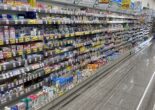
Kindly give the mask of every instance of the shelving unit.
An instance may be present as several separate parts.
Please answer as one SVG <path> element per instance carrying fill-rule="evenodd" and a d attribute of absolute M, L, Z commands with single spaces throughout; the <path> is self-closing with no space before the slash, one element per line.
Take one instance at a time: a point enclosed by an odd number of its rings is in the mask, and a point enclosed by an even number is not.
<path fill-rule="evenodd" d="M 80 8 L 76 9 L 69 7 L 66 10 L 61 8 L 57 10 L 53 9 L 47 9 L 27 7 L 14 7 L 10 5 L 0 4 L 0 10 L 8 12 L 10 16 L 8 18 L 6 14 L 1 16 L 0 25 L 0 73 L 0 108 L 4 108 L 6 106 L 14 107 L 14 100 L 20 98 L 18 102 L 24 107 L 24 101 L 21 101 L 21 98 L 26 98 L 25 93 L 28 97 L 34 91 L 38 91 L 38 88 L 41 94 L 48 100 L 52 100 L 56 97 L 60 96 L 69 91 L 77 85 L 93 75 L 98 68 L 116 60 L 122 55 L 134 48 L 135 46 L 149 38 L 149 32 L 151 27 L 150 23 L 142 23 L 138 20 L 140 16 L 126 15 L 122 15 L 115 13 L 105 13 L 99 10 L 94 9 L 88 10 L 90 9 L 81 10 Z M 37 109 L 46 105 L 41 105 L 33 104 L 30 109 Z M 42 86 L 45 90 L 45 87 L 54 91 L 53 95 L 42 89 Z M 40 104 L 43 100 L 39 99 L 39 95 L 36 103 Z M 68 78 L 67 83 L 66 81 L 61 83 L 61 79 L 65 80 Z M 12 15 L 9 13 L 15 13 L 13 12 L 17 13 Z M 34 16 L 29 16 L 32 14 Z"/>

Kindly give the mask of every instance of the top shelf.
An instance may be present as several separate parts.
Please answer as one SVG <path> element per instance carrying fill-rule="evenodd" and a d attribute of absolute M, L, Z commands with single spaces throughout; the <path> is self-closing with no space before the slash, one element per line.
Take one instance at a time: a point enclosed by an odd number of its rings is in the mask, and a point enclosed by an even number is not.
<path fill-rule="evenodd" d="M 53 14 L 68 15 L 80 16 L 84 16 L 97 17 L 101 17 L 102 19 L 102 17 L 106 18 L 104 17 L 109 18 L 113 18 L 128 19 L 138 19 L 138 18 L 126 16 L 110 15 L 106 15 L 102 13 L 103 14 L 95 13 L 79 12 L 72 11 L 66 10 L 62 10 L 46 9 L 37 8 L 27 7 L 14 7 L 9 5 L 1 4 L 0 6 L 0 10 L 3 11 L 9 11 L 24 12 L 34 12 L 38 13 Z"/>

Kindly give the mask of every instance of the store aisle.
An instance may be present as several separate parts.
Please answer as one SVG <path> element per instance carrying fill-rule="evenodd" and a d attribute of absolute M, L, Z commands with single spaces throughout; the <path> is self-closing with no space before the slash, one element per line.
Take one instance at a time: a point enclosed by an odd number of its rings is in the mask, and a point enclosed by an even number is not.
<path fill-rule="evenodd" d="M 111 72 L 97 83 L 93 85 L 79 96 L 77 97 L 69 103 L 63 106 L 60 110 L 136 110 L 136 108 L 140 100 L 149 81 L 151 77 L 155 70 L 155 43 L 151 45 L 146 49 L 140 52 L 121 65 L 120 67 Z"/>

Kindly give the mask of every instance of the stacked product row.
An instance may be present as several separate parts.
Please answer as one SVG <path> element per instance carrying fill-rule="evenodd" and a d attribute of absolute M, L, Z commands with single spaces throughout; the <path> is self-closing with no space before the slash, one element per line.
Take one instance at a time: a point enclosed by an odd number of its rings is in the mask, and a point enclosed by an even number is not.
<path fill-rule="evenodd" d="M 89 77 L 94 74 L 96 70 L 100 67 L 116 59 L 121 55 L 128 51 L 139 43 L 145 41 L 148 37 L 149 28 L 149 24 L 141 24 L 134 20 L 138 19 L 131 16 L 121 16 L 110 14 L 105 16 L 101 12 L 88 9 L 82 10 L 78 9 L 78 14 L 75 14 L 75 10 L 69 11 L 69 13 L 65 10 L 58 11 L 58 10 L 53 13 L 52 10 L 48 12 L 43 12 L 38 10 L 46 10 L 33 8 L 29 11 L 21 8 L 19 11 L 19 7 L 14 7 L 17 8 L 12 10 L 11 6 L 11 10 L 7 8 L 6 10 L 17 13 L 13 15 L 9 12 L 1 15 L 0 27 L 0 99 L 0 108 L 1 108 L 20 98 L 20 102 L 4 109 L 9 110 L 35 110 L 43 106 L 50 101 L 61 95 Z M 41 89 L 41 91 L 36 94 L 31 94 L 31 93 Z M 6 7 L 10 7 L 7 4 Z M 1 6 L 0 9 L 4 9 Z M 94 14 L 95 11 L 98 14 Z M 23 96 L 26 97 L 23 100 Z"/>

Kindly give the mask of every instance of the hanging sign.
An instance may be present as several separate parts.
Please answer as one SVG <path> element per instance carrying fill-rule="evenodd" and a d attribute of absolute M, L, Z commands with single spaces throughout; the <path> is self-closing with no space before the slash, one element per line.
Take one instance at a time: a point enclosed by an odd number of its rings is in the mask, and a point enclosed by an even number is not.
<path fill-rule="evenodd" d="M 122 0 L 121 8 L 124 10 L 126 10 L 130 8 L 131 0 Z"/>
<path fill-rule="evenodd" d="M 122 0 L 111 0 L 112 3 L 121 4 Z"/>
<path fill-rule="evenodd" d="M 108 4 L 109 2 L 109 0 L 99 0 L 99 3 L 104 4 Z"/>

